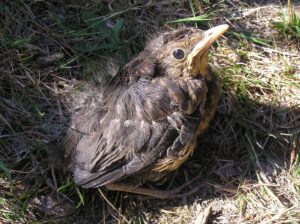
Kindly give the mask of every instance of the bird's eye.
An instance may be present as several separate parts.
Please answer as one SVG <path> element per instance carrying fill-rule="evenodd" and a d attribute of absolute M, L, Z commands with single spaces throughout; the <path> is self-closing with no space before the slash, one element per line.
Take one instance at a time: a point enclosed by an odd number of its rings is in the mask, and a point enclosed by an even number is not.
<path fill-rule="evenodd" d="M 174 59 L 175 58 L 179 60 L 184 58 L 185 56 L 185 54 L 183 50 L 181 49 L 175 49 L 173 52 Z"/>

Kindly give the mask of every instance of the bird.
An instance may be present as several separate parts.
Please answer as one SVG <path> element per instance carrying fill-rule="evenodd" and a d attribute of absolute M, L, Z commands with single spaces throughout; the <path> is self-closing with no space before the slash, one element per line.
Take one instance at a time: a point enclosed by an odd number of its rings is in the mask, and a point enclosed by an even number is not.
<path fill-rule="evenodd" d="M 228 30 L 228 25 L 222 24 L 211 28 L 205 31 L 197 28 L 189 27 L 179 28 L 171 31 L 163 32 L 146 43 L 145 48 L 114 74 L 98 85 L 89 86 L 84 89 L 84 97 L 77 101 L 76 105 L 70 116 L 70 126 L 67 131 L 64 141 L 66 156 L 70 162 L 74 180 L 76 184 L 84 188 L 90 188 L 105 187 L 109 190 L 133 193 L 161 199 L 171 198 L 179 194 L 182 188 L 175 190 L 162 190 L 149 188 L 141 186 L 147 182 L 157 182 L 182 165 L 197 147 L 197 139 L 207 128 L 215 112 L 220 94 L 221 86 L 219 78 L 212 72 L 208 60 L 210 46 Z"/>

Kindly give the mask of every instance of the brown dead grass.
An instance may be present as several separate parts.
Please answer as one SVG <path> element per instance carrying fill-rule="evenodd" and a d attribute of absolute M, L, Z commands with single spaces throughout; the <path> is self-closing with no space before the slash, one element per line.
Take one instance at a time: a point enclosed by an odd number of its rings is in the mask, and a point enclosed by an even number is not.
<path fill-rule="evenodd" d="M 114 1 L 64 1 L 52 3 L 44 1 L 4 1 L 0 5 L 1 25 L 0 40 L 0 222 L 7 223 L 55 222 L 76 223 L 272 223 L 300 223 L 299 143 L 300 119 L 300 41 L 287 39 L 271 26 L 274 21 L 280 21 L 280 11 L 286 9 L 274 1 L 258 4 L 249 4 L 244 1 L 212 1 L 208 4 L 203 1 L 128 1 L 121 3 Z M 215 24 L 226 23 L 231 24 L 231 29 L 212 51 L 211 65 L 223 82 L 223 93 L 215 118 L 206 134 L 199 141 L 199 150 L 177 171 L 166 185 L 156 186 L 164 189 L 176 187 L 201 173 L 200 178 L 193 184 L 201 186 L 199 192 L 190 197 L 164 201 L 154 200 L 124 193 L 84 190 L 75 186 L 69 173 L 64 171 L 65 164 L 58 145 L 68 124 L 68 115 L 62 99 L 71 92 L 76 92 L 79 86 L 87 80 L 101 80 L 101 74 L 108 71 L 103 62 L 112 57 L 121 64 L 141 49 L 146 38 L 159 30 L 174 28 L 183 24 L 172 25 L 165 22 L 192 16 L 192 10 L 196 14 L 213 11 L 212 20 L 197 26 L 206 28 Z M 117 34 L 118 38 L 104 37 L 101 28 L 107 33 L 123 18 L 123 27 Z M 92 22 L 97 18 L 101 26 Z M 293 4 L 294 9 L 299 10 L 299 5 Z"/>

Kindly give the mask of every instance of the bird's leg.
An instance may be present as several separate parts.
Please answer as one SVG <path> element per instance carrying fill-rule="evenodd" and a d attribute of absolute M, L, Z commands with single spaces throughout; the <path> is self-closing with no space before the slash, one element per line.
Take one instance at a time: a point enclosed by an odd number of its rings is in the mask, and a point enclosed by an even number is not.
<path fill-rule="evenodd" d="M 148 188 L 142 187 L 138 187 L 133 185 L 120 183 L 114 183 L 105 185 L 105 186 L 108 190 L 117 191 L 121 191 L 125 192 L 138 194 L 152 197 L 162 199 L 167 199 L 178 198 L 191 195 L 197 192 L 201 186 L 202 185 L 199 185 L 184 193 L 179 193 L 181 192 L 193 182 L 198 179 L 201 175 L 196 176 L 196 177 L 177 188 L 172 190 L 159 190 Z"/>
<path fill-rule="evenodd" d="M 161 199 L 166 199 L 170 197 L 171 196 L 169 192 L 170 191 L 164 191 L 152 189 L 151 188 L 139 187 L 132 185 L 120 183 L 115 183 L 117 184 L 108 184 L 104 186 L 109 190 L 116 191 L 120 191 L 137 194 L 148 196 Z"/>

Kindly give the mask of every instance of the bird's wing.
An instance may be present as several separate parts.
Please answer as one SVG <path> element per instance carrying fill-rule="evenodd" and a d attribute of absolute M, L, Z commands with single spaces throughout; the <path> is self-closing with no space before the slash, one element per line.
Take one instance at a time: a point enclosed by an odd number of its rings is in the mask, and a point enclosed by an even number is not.
<path fill-rule="evenodd" d="M 79 137 L 75 155 L 75 170 L 74 174 L 75 182 L 84 187 L 93 187 L 102 186 L 122 179 L 126 177 L 140 172 L 154 163 L 160 158 L 167 156 L 173 156 L 192 140 L 201 118 L 201 108 L 204 104 L 206 92 L 206 85 L 203 80 L 195 79 L 177 81 L 164 78 L 156 78 L 152 80 L 145 80 L 141 79 L 136 83 L 128 88 L 120 89 L 115 90 L 110 96 L 106 96 L 105 108 L 100 111 L 96 111 L 92 101 L 89 106 L 78 112 L 78 116 L 73 116 L 73 125 L 77 130 L 82 133 Z"/>

